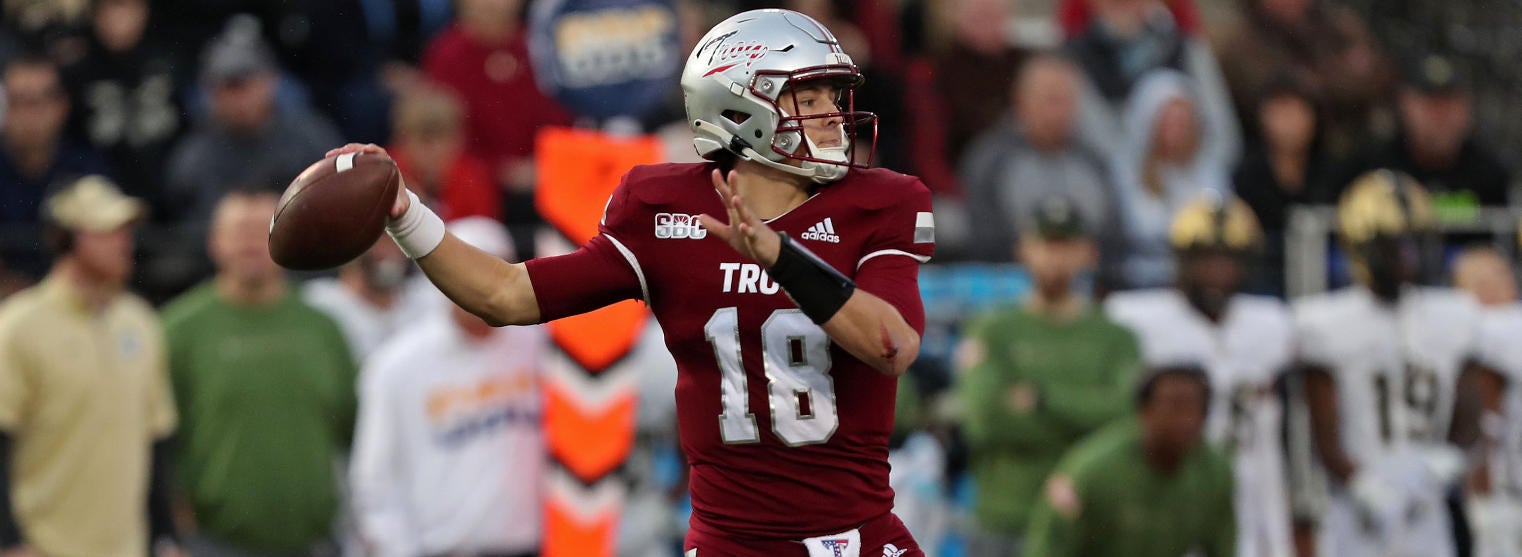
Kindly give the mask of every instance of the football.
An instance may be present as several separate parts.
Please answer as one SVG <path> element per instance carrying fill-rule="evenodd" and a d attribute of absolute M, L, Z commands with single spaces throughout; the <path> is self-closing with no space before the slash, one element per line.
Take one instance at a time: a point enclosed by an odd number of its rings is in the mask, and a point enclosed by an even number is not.
<path fill-rule="evenodd" d="M 317 270 L 334 268 L 354 259 L 373 246 L 383 232 L 385 224 L 401 183 L 399 171 L 391 158 L 381 154 L 345 153 L 316 162 L 295 178 L 282 195 L 270 225 L 269 246 L 273 261 L 286 268 L 296 270 Z"/>

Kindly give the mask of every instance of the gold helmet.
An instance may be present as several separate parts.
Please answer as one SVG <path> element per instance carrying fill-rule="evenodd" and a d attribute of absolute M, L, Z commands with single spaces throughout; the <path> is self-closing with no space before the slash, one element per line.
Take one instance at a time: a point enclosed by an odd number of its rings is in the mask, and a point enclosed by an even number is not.
<path fill-rule="evenodd" d="M 1253 211 L 1239 198 L 1229 195 L 1210 194 L 1190 202 L 1177 210 L 1170 226 L 1169 240 L 1172 248 L 1180 252 L 1198 249 L 1218 249 L 1244 253 L 1257 250 L 1262 244 L 1262 229 Z"/>
<path fill-rule="evenodd" d="M 1406 174 L 1391 170 L 1375 170 L 1357 177 L 1342 195 L 1338 205 L 1338 234 L 1348 254 L 1350 269 L 1355 279 L 1382 298 L 1393 299 L 1397 297 L 1403 284 L 1421 279 L 1426 271 L 1422 245 L 1436 228 L 1433 204 L 1429 195 L 1415 179 Z M 1396 246 L 1415 241 L 1415 249 L 1405 250 Z"/>
<path fill-rule="evenodd" d="M 1432 231 L 1435 227 L 1434 207 L 1431 198 L 1422 186 L 1411 176 L 1397 171 L 1381 169 L 1368 172 L 1355 179 L 1341 196 L 1337 209 L 1338 233 L 1343 245 L 1350 247 L 1363 245 L 1379 237 L 1393 237 Z"/>

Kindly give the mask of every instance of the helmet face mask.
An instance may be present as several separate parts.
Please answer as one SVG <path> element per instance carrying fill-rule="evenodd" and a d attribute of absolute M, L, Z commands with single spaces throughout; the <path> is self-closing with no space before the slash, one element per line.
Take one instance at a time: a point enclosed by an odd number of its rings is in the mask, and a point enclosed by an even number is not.
<path fill-rule="evenodd" d="M 1254 213 L 1244 202 L 1234 197 L 1212 194 L 1180 207 L 1170 227 L 1170 240 L 1178 265 L 1176 285 L 1196 309 L 1213 319 L 1218 319 L 1223 315 L 1232 296 L 1242 289 L 1252 255 L 1258 251 L 1262 243 L 1262 229 Z"/>
<path fill-rule="evenodd" d="M 698 154 L 713 161 L 723 152 L 820 183 L 838 180 L 852 167 L 865 168 L 870 164 L 876 141 L 876 115 L 854 109 L 854 91 L 862 76 L 831 33 L 811 18 L 792 11 L 768 9 L 740 13 L 715 26 L 700 42 L 686 62 L 681 81 L 688 119 Z M 833 85 L 836 93 L 833 110 L 810 112 L 818 107 L 800 107 L 797 99 L 801 91 L 829 89 Z M 817 145 L 832 139 L 808 137 L 811 128 L 817 137 L 820 129 L 834 125 L 841 137 L 837 145 Z M 857 160 L 858 132 L 870 131 L 872 138 L 863 160 Z"/>

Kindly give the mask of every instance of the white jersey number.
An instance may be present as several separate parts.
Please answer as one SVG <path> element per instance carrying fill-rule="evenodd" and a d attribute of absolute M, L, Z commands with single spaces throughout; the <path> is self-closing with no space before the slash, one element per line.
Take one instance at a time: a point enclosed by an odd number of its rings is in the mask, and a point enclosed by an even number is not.
<path fill-rule="evenodd" d="M 1423 366 L 1407 363 L 1404 375 L 1396 373 L 1374 375 L 1374 384 L 1381 440 L 1387 444 L 1395 442 L 1398 435 L 1404 433 L 1403 438 L 1422 441 L 1434 440 L 1439 433 L 1433 430 L 1438 422 L 1437 417 L 1439 390 L 1439 379 L 1436 373 Z M 1407 432 L 1395 431 L 1397 420 L 1395 412 L 1404 413 Z M 1404 384 L 1393 384 L 1392 377 Z"/>
<path fill-rule="evenodd" d="M 800 446 L 828 442 L 838 425 L 833 378 L 828 374 L 831 366 L 828 336 L 798 309 L 785 309 L 773 312 L 761 327 L 763 366 L 769 382 L 768 393 L 774 434 L 788 446 Z M 704 327 L 706 337 L 713 346 L 722 374 L 722 411 L 719 416 L 721 437 L 725 443 L 738 444 L 759 442 L 760 438 L 755 416 L 749 409 L 748 383 L 741 352 L 737 307 L 718 309 Z"/>
<path fill-rule="evenodd" d="M 1257 403 L 1257 389 L 1250 385 L 1241 385 L 1232 391 L 1231 396 L 1228 401 L 1229 406 L 1225 444 L 1229 452 L 1250 450 L 1255 442 L 1253 412 L 1253 405 Z"/>

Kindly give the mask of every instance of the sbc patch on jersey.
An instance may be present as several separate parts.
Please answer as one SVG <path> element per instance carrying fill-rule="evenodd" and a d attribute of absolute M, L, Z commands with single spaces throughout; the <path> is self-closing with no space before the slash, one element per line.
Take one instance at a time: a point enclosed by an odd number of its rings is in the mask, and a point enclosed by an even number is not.
<path fill-rule="evenodd" d="M 694 215 L 675 213 L 657 213 L 655 217 L 655 237 L 659 239 L 702 239 L 706 237 L 708 231 L 702 227 L 698 216 Z"/>

